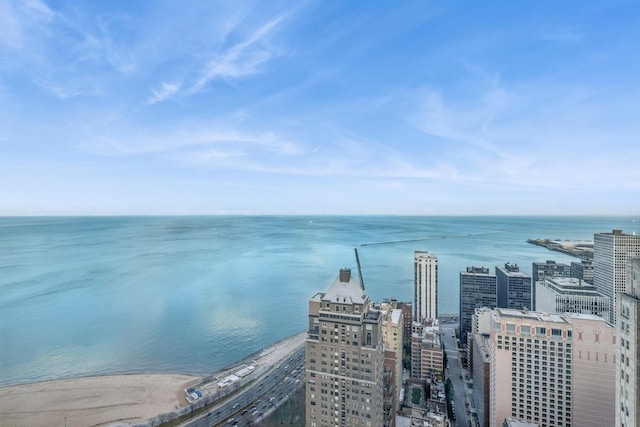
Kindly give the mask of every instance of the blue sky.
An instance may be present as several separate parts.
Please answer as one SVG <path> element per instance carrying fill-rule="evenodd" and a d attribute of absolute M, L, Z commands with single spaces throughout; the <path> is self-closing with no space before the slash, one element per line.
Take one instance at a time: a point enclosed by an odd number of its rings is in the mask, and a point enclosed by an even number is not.
<path fill-rule="evenodd" d="M 640 202 L 640 5 L 636 2 L 537 1 L 533 2 L 351 1 L 79 1 L 12 0 L 0 2 L 0 170 L 0 215 L 51 214 L 638 214 Z"/>

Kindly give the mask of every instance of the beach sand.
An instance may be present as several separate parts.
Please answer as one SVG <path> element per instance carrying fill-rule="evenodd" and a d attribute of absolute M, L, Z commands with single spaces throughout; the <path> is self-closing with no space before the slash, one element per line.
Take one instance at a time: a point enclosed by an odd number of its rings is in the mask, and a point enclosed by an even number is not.
<path fill-rule="evenodd" d="M 67 427 L 95 427 L 118 423 L 134 423 L 149 419 L 187 405 L 184 389 L 201 381 L 201 377 L 173 374 L 144 374 L 140 375 L 112 375 L 48 381 L 0 388 L 0 427 L 34 427 L 65 426 L 65 416 Z M 307 331 L 285 338 L 223 370 L 217 372 L 211 376 L 213 383 L 227 375 L 248 364 L 256 365 L 255 375 L 259 375 L 267 369 L 285 358 L 298 347 L 304 345 Z"/>
<path fill-rule="evenodd" d="M 198 382 L 198 377 L 182 375 L 147 374 L 143 375 L 117 375 L 60 380 L 13 386 L 0 388 L 0 427 L 26 426 L 33 427 L 44 426 L 65 426 L 65 420 L 68 427 L 104 426 L 117 422 L 138 422 L 173 410 L 187 404 L 183 390 L 187 386 Z"/>

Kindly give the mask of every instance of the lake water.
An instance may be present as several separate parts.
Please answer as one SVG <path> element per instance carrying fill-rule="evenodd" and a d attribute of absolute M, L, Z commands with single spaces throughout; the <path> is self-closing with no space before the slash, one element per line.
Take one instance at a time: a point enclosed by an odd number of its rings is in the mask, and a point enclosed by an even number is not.
<path fill-rule="evenodd" d="M 574 258 L 526 243 L 527 238 L 592 239 L 594 233 L 620 228 L 626 232 L 639 231 L 633 217 L 446 217 L 356 216 L 210 216 L 204 217 L 40 217 L 0 218 L 0 385 L 81 376 L 116 373 L 153 372 L 208 373 L 228 365 L 306 327 L 309 297 L 326 289 L 342 267 L 356 268 L 354 248 L 358 247 L 367 294 L 375 301 L 391 298 L 410 302 L 413 294 L 413 250 L 429 250 L 439 257 L 439 312 L 458 312 L 458 273 L 469 265 L 493 267 L 508 262 L 518 263 L 524 272 L 531 273 L 531 262 L 551 259 L 569 264 Z"/>

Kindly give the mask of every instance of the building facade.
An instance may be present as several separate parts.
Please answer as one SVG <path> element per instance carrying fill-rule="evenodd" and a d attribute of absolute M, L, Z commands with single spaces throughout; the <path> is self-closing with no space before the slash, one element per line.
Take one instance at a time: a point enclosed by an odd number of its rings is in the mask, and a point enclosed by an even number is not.
<path fill-rule="evenodd" d="M 532 285 L 531 277 L 521 272 L 517 264 L 505 263 L 504 267 L 495 266 L 495 271 L 497 282 L 497 307 L 504 308 L 521 309 L 525 308 L 532 310 L 535 299 L 533 293 L 534 291 Z"/>
<path fill-rule="evenodd" d="M 444 366 L 444 352 L 441 341 L 439 325 L 437 319 L 433 319 L 423 322 L 414 322 L 411 340 L 411 379 L 427 380 L 432 377 L 442 377 Z"/>
<path fill-rule="evenodd" d="M 563 277 L 558 278 L 549 277 L 536 283 L 536 302 L 535 300 L 536 311 L 552 313 L 561 313 L 568 312 L 598 315 L 609 322 L 610 316 L 609 310 L 610 306 L 610 299 L 597 291 L 595 287 L 579 279 Z"/>
<path fill-rule="evenodd" d="M 306 426 L 312 427 L 347 426 L 383 426 L 383 396 L 384 390 L 383 367 L 384 356 L 383 349 L 382 313 L 374 308 L 360 284 L 352 277 L 350 269 L 342 269 L 325 293 L 316 293 L 309 301 L 309 326 L 306 344 Z"/>
<path fill-rule="evenodd" d="M 490 374 L 491 360 L 489 350 L 489 342 L 490 338 L 489 334 L 482 334 L 476 333 L 470 335 L 473 337 L 471 346 L 473 350 L 472 362 L 470 366 L 472 365 L 473 393 L 473 398 L 478 419 L 481 426 L 489 426 L 490 390 Z"/>
<path fill-rule="evenodd" d="M 619 368 L 616 372 L 616 420 L 615 425 L 622 427 L 640 427 L 640 329 L 639 325 L 640 319 L 640 258 L 633 257 L 628 260 L 628 291 L 620 294 L 618 299 L 616 332 L 618 337 L 617 350 Z"/>
<path fill-rule="evenodd" d="M 411 302 L 398 302 L 397 304 L 398 308 L 402 310 L 403 314 L 403 338 L 410 338 L 412 333 L 413 313 L 413 306 Z"/>
<path fill-rule="evenodd" d="M 403 367 L 402 363 L 404 322 L 402 309 L 398 308 L 397 302 L 393 299 L 390 303 L 381 303 L 380 310 L 382 313 L 382 322 L 384 353 L 384 361 L 383 365 L 385 382 L 384 403 L 383 407 L 384 411 L 384 425 L 395 427 L 395 419 L 399 406 L 399 394 L 402 387 L 402 379 Z"/>
<path fill-rule="evenodd" d="M 571 269 L 569 265 L 561 263 L 558 263 L 552 260 L 548 260 L 545 262 L 532 262 L 532 278 L 534 283 L 541 281 L 548 277 L 570 277 Z"/>
<path fill-rule="evenodd" d="M 488 344 L 491 361 L 490 376 L 490 426 L 499 426 L 508 417 L 536 423 L 543 427 L 561 426 L 610 425 L 615 418 L 614 403 L 610 397 L 615 393 L 615 329 L 603 319 L 593 315 L 568 313 L 561 315 L 527 311 L 497 308 L 493 312 L 490 340 Z"/>
<path fill-rule="evenodd" d="M 614 230 L 609 233 L 596 233 L 594 236 L 594 257 L 593 261 L 594 271 L 594 285 L 598 291 L 610 298 L 612 303 L 610 309 L 610 320 L 612 324 L 616 323 L 617 294 L 621 292 L 628 292 L 625 286 L 627 275 L 627 261 L 629 257 L 640 257 L 640 236 L 633 234 L 625 234 L 620 230 Z"/>
<path fill-rule="evenodd" d="M 467 337 L 471 330 L 472 317 L 476 308 L 485 307 L 492 309 L 497 306 L 497 282 L 496 275 L 490 273 L 488 268 L 482 267 L 467 267 L 465 272 L 460 272 L 460 279 L 459 283 L 460 287 L 459 322 L 460 341 L 462 345 L 467 346 Z"/>
<path fill-rule="evenodd" d="M 420 322 L 429 319 L 436 319 L 438 315 L 438 308 L 437 304 L 438 294 L 438 260 L 435 255 L 426 251 L 414 251 L 414 320 Z"/>
<path fill-rule="evenodd" d="M 570 268 L 570 276 L 574 278 L 580 279 L 588 283 L 593 284 L 593 264 L 592 260 L 582 260 L 579 262 L 571 261 Z"/>

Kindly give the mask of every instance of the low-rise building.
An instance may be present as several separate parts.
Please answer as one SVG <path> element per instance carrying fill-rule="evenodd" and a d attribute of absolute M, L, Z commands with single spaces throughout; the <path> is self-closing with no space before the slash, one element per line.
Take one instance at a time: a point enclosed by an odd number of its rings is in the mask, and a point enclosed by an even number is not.
<path fill-rule="evenodd" d="M 562 313 L 567 312 L 589 314 L 593 314 L 608 320 L 610 317 L 610 298 L 597 291 L 594 286 L 579 279 L 566 277 L 558 278 L 549 277 L 536 283 L 536 311 L 552 313 Z"/>
<path fill-rule="evenodd" d="M 448 417 L 445 414 L 432 412 L 421 408 L 413 407 L 410 418 L 410 427 L 449 427 Z"/>
<path fill-rule="evenodd" d="M 426 380 L 434 376 L 441 377 L 444 369 L 444 352 L 441 341 L 439 324 L 437 319 L 429 319 L 423 322 L 414 322 L 411 340 L 411 377 L 414 379 Z"/>
<path fill-rule="evenodd" d="M 581 279 L 589 284 L 593 284 L 594 270 L 593 263 L 591 259 L 587 260 L 581 260 L 581 262 L 577 262 L 573 261 L 570 265 L 570 277 Z"/>
<path fill-rule="evenodd" d="M 532 262 L 532 278 L 534 283 L 546 279 L 544 278 L 559 277 L 570 277 L 571 269 L 569 265 L 562 263 L 558 263 L 552 260 L 548 260 L 545 262 Z"/>

